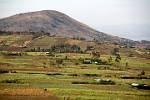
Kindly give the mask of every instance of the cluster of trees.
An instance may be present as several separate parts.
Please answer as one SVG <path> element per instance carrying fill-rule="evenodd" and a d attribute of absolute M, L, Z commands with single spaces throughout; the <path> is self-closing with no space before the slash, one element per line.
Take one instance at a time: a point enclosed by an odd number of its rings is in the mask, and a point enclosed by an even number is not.
<path fill-rule="evenodd" d="M 81 48 L 77 45 L 63 44 L 57 44 L 59 45 L 55 45 L 51 47 L 51 51 L 54 52 L 61 52 L 59 53 L 68 52 L 77 52 L 75 53 L 80 52 L 81 52 Z"/>
<path fill-rule="evenodd" d="M 65 53 L 69 52 L 82 53 L 82 52 L 81 48 L 77 45 L 63 44 L 59 44 L 51 46 L 51 48 L 47 49 L 42 48 L 38 47 L 39 48 L 33 48 L 30 50 L 27 51 L 36 52 L 52 52 Z"/>
<path fill-rule="evenodd" d="M 38 47 L 37 48 L 33 48 L 29 50 L 26 51 L 33 52 L 49 52 L 50 50 L 51 49 L 46 49 Z"/>
<path fill-rule="evenodd" d="M 1 36 L 2 35 L 7 35 L 5 34 L 9 35 L 13 33 L 12 32 L 0 31 Z"/>
<path fill-rule="evenodd" d="M 86 38 L 82 37 L 74 37 L 71 39 L 80 40 L 86 40 Z"/>

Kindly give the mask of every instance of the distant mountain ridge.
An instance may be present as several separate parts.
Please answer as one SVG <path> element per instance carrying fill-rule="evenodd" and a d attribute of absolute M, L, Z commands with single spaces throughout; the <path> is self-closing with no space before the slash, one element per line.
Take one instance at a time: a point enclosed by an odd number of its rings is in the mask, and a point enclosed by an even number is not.
<path fill-rule="evenodd" d="M 86 25 L 81 23 L 70 17 L 60 12 L 53 10 L 42 10 L 44 11 L 40 11 L 25 13 L 19 14 L 12 16 L 6 18 L 0 19 L 0 31 L 11 32 L 19 32 L 30 33 L 34 33 L 34 35 L 38 34 L 43 35 L 41 34 L 46 34 L 52 36 L 59 36 L 73 38 L 83 38 L 87 40 L 94 40 L 100 42 L 120 43 L 133 43 L 134 41 L 127 39 L 114 36 L 101 32 L 95 30 Z"/>

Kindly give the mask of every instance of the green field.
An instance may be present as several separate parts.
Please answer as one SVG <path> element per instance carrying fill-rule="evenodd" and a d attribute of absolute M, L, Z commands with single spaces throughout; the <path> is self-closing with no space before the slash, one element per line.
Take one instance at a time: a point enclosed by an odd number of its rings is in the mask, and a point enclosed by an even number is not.
<path fill-rule="evenodd" d="M 121 55 L 122 59 L 120 63 L 114 63 L 115 56 L 112 56 L 114 65 L 92 64 L 83 64 L 81 59 L 89 59 L 93 57 L 89 54 L 71 53 L 56 53 L 54 57 L 50 56 L 43 52 L 26 52 L 25 55 L 19 56 L 9 56 L 1 54 L 0 57 L 0 70 L 10 70 L 10 73 L 4 73 L 0 74 L 0 97 L 3 98 L 11 96 L 16 100 L 19 100 L 15 97 L 20 96 L 29 97 L 36 96 L 40 98 L 45 95 L 48 97 L 42 100 L 48 100 L 48 98 L 51 100 L 49 96 L 52 95 L 57 97 L 61 100 L 124 100 L 128 98 L 130 100 L 149 100 L 150 96 L 149 90 L 138 89 L 130 86 L 131 83 L 138 83 L 150 85 L 150 79 L 122 79 L 121 76 L 138 76 L 142 70 L 146 71 L 144 77 L 150 78 L 150 60 L 148 59 L 137 57 L 132 57 L 122 56 Z M 116 83 L 114 84 L 97 84 L 95 79 L 101 79 L 106 80 L 108 79 Z M 101 60 L 108 60 L 109 55 L 101 55 Z M 59 65 L 57 61 L 58 59 L 62 59 L 64 61 Z M 81 82 L 81 84 L 72 84 L 77 82 Z M 32 100 L 39 99 L 35 98 L 29 98 Z M 126 62 L 128 62 L 128 66 L 125 65 Z"/>

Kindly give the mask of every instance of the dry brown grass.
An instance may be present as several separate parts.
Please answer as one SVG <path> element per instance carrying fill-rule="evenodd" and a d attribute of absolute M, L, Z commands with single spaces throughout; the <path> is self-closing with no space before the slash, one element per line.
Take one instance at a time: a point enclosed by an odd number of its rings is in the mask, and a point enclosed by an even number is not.
<path fill-rule="evenodd" d="M 35 88 L 10 88 L 8 89 L 9 88 L 0 90 L 0 100 L 59 100 L 57 97 L 53 96 L 52 92 L 46 89 L 47 90 Z"/>
<path fill-rule="evenodd" d="M 6 89 L 0 90 L 0 95 L 4 95 L 15 96 L 52 96 L 53 95 L 51 91 L 47 90 L 45 91 L 44 89 L 32 88 L 15 88 L 11 89 L 10 88 Z"/>

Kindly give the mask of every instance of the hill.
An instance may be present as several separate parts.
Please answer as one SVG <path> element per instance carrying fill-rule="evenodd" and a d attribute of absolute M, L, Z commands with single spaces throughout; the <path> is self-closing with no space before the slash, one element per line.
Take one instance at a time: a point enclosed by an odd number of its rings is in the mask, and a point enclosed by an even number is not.
<path fill-rule="evenodd" d="M 107 33 L 100 32 L 91 28 L 88 26 L 60 12 L 52 10 L 45 10 L 41 11 L 33 12 L 19 14 L 12 16 L 6 18 L 0 19 L 0 31 L 5 32 L 17 33 L 22 34 L 32 34 L 35 36 L 40 36 L 44 34 L 51 36 L 59 36 L 73 38 L 77 38 L 89 40 L 94 40 L 100 42 L 123 43 L 121 44 L 133 43 L 134 41 L 127 39 L 114 36 L 106 34 Z"/>

